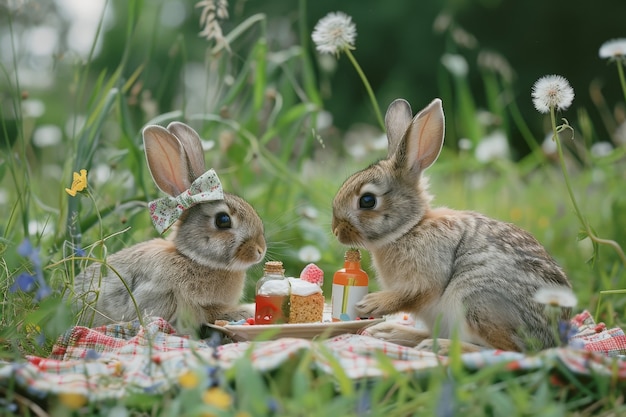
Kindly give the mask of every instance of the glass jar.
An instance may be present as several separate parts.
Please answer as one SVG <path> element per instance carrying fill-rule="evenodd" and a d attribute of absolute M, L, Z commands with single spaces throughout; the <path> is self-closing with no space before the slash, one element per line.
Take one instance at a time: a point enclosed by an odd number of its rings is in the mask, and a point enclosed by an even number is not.
<path fill-rule="evenodd" d="M 255 324 L 279 324 L 288 323 L 290 302 L 290 282 L 284 275 L 283 263 L 279 261 L 269 261 L 265 263 L 263 277 L 257 281 L 256 287 L 255 304 Z"/>
<path fill-rule="evenodd" d="M 331 300 L 332 312 L 332 321 L 342 321 L 357 320 L 357 315 L 355 305 L 364 297 L 368 294 L 368 290 L 369 278 L 366 272 L 361 269 L 361 255 L 358 249 L 351 249 L 345 252 L 344 267 L 334 273 L 333 280 Z"/>

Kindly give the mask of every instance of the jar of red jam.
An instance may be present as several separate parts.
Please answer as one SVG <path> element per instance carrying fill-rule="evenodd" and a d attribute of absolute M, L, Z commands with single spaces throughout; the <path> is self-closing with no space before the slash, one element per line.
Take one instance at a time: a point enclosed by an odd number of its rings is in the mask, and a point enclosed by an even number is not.
<path fill-rule="evenodd" d="M 269 261 L 265 263 L 263 277 L 257 281 L 256 287 L 255 306 L 255 324 L 281 324 L 288 323 L 290 302 L 290 282 L 284 275 L 283 263 L 279 261 Z"/>

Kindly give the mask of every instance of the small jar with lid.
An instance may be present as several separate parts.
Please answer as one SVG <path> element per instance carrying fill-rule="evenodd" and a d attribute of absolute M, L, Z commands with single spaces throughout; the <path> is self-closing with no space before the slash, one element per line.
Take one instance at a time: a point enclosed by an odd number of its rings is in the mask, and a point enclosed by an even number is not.
<path fill-rule="evenodd" d="M 344 263 L 344 267 L 334 273 L 333 280 L 331 300 L 332 312 L 332 321 L 342 321 L 357 320 L 357 315 L 355 305 L 364 297 L 368 294 L 369 277 L 366 272 L 361 269 L 361 255 L 359 249 L 351 249 L 345 252 Z"/>
<path fill-rule="evenodd" d="M 289 318 L 290 296 L 290 282 L 285 276 L 282 262 L 278 261 L 269 261 L 265 263 L 263 277 L 257 281 L 256 287 L 255 306 L 255 324 L 278 324 L 287 323 Z"/>

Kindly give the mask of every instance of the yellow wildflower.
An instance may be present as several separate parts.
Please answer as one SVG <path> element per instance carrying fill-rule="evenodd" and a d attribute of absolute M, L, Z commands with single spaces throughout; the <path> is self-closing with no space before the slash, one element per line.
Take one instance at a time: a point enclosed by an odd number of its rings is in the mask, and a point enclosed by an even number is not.
<path fill-rule="evenodd" d="M 119 362 L 115 362 L 113 366 L 113 374 L 118 377 L 123 375 L 124 368 L 122 363 L 118 361 Z"/>
<path fill-rule="evenodd" d="M 214 406 L 217 408 L 224 410 L 228 409 L 232 402 L 232 399 L 230 395 L 220 388 L 216 387 L 212 387 L 205 391 L 202 397 L 204 403 Z"/>
<path fill-rule="evenodd" d="M 39 325 L 32 323 L 26 323 L 25 325 L 25 329 L 27 333 L 41 333 L 41 329 Z"/>
<path fill-rule="evenodd" d="M 87 171 L 81 168 L 80 173 L 74 172 L 73 175 L 73 180 L 70 188 L 65 188 L 65 191 L 72 197 L 76 196 L 76 193 L 84 190 L 87 186 Z"/>
<path fill-rule="evenodd" d="M 69 392 L 60 393 L 58 397 L 60 403 L 73 410 L 76 410 L 84 406 L 87 402 L 87 398 L 82 394 Z"/>
<path fill-rule="evenodd" d="M 181 387 L 191 389 L 189 388 L 194 388 L 200 383 L 199 378 L 197 374 L 191 371 L 186 371 L 185 373 L 181 374 L 178 378 Z"/>

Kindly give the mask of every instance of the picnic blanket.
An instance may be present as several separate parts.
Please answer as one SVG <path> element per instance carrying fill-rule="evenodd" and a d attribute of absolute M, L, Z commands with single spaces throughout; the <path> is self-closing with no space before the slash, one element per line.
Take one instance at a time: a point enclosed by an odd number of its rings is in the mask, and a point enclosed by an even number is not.
<path fill-rule="evenodd" d="M 380 363 L 380 355 L 384 355 L 386 366 L 390 363 L 400 372 L 416 373 L 432 367 L 446 365 L 448 358 L 387 342 L 364 335 L 346 334 L 325 340 L 314 341 L 295 338 L 282 338 L 277 340 L 260 342 L 245 342 L 216 345 L 209 340 L 193 340 L 176 334 L 174 329 L 163 319 L 155 318 L 143 327 L 137 321 L 94 328 L 74 327 L 58 339 L 48 358 L 30 356 L 19 362 L 0 362 L 0 385 L 14 384 L 36 397 L 66 393 L 80 394 L 92 401 L 119 398 L 135 392 L 158 395 L 174 388 L 179 384 L 179 376 L 191 370 L 226 369 L 235 366 L 243 357 L 258 371 L 271 371 L 301 354 L 311 354 L 311 364 L 321 372 L 333 373 L 333 364 L 339 364 L 348 377 L 354 379 L 382 376 L 388 371 Z M 620 328 L 607 329 L 602 323 L 596 324 L 590 314 L 586 311 L 573 318 L 570 347 L 549 349 L 534 355 L 494 350 L 463 354 L 461 358 L 464 366 L 471 370 L 499 363 L 512 370 L 528 369 L 563 364 L 576 374 L 601 373 L 626 381 L 626 336 Z"/>

